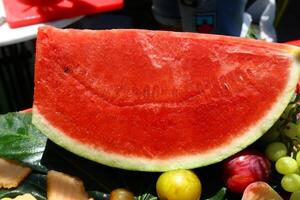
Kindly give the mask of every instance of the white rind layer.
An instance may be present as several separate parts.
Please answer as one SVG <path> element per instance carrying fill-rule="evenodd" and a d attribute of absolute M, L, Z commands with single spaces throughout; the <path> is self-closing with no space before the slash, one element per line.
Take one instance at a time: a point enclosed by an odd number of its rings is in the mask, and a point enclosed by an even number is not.
<path fill-rule="evenodd" d="M 166 171 L 176 169 L 185 169 L 201 167 L 221 161 L 230 156 L 242 150 L 262 136 L 278 119 L 288 104 L 293 96 L 300 72 L 299 63 L 295 61 L 291 66 L 288 81 L 285 88 L 279 96 L 277 100 L 267 114 L 254 125 L 238 137 L 232 139 L 231 143 L 220 144 L 219 148 L 197 154 L 186 156 L 180 156 L 165 160 L 149 159 L 125 155 L 125 156 L 118 154 L 104 151 L 99 148 L 95 148 L 90 145 L 87 145 L 68 136 L 61 130 L 52 125 L 38 110 L 37 106 L 33 105 L 33 116 L 32 120 L 33 124 L 45 134 L 52 141 L 70 151 L 78 155 L 105 165 L 131 170 L 146 171 Z M 295 47 L 295 52 L 290 51 L 295 54 L 300 52 Z"/>

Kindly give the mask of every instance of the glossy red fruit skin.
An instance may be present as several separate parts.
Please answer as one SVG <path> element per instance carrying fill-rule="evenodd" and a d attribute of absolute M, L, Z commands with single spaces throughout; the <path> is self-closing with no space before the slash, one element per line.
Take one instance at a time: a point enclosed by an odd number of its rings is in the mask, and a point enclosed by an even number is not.
<path fill-rule="evenodd" d="M 231 157 L 224 161 L 223 166 L 223 177 L 225 184 L 229 190 L 233 192 L 242 194 L 246 187 L 250 184 L 256 181 L 263 181 L 267 182 L 269 178 L 271 171 L 271 165 L 270 161 L 266 158 L 264 154 L 254 150 L 245 150 Z"/>

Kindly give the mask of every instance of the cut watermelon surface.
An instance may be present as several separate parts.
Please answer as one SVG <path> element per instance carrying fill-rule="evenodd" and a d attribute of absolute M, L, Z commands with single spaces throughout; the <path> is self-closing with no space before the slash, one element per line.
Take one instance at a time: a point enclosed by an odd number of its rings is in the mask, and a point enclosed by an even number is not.
<path fill-rule="evenodd" d="M 218 162 L 243 149 L 263 135 L 281 115 L 293 95 L 299 77 L 299 66 L 296 58 L 299 57 L 300 51 L 298 47 L 247 39 L 213 35 L 140 30 L 107 30 L 101 31 L 79 30 L 62 30 L 44 26 L 38 32 L 35 71 L 35 84 L 33 114 L 33 123 L 54 142 L 74 153 L 84 157 L 109 166 L 133 170 L 150 171 L 163 171 L 182 168 L 194 168 Z"/>

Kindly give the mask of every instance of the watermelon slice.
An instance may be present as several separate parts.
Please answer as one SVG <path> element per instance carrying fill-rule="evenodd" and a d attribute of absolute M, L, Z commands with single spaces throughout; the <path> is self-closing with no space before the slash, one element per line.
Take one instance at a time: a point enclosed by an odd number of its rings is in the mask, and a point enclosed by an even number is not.
<path fill-rule="evenodd" d="M 33 112 L 33 123 L 54 142 L 76 154 L 106 165 L 125 169 L 147 171 L 163 171 L 182 168 L 194 168 L 218 162 L 243 149 L 263 135 L 281 115 L 294 93 L 299 74 L 299 65 L 297 61 L 300 51 L 298 47 L 253 40 L 222 36 L 191 33 L 182 33 L 140 30 L 107 30 L 101 31 L 79 30 L 62 30 L 49 27 L 40 28 L 38 35 L 35 70 L 35 86 Z"/>

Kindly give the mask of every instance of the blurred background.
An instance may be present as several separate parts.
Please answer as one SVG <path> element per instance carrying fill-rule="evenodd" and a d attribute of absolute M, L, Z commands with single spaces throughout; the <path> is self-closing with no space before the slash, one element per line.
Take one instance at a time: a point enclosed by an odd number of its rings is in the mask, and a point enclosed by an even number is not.
<path fill-rule="evenodd" d="M 159 30 L 190 31 L 191 25 L 187 23 L 184 27 L 180 21 L 181 20 L 178 11 L 185 12 L 190 12 L 190 7 L 193 7 L 195 1 L 189 0 L 177 0 L 187 6 L 183 9 L 173 4 L 171 5 L 163 0 L 125 0 L 121 9 L 86 15 L 84 17 L 69 25 L 65 28 L 92 29 L 131 28 Z M 35 43 L 35 39 L 31 39 L 24 41 L 0 46 L 0 113 L 4 113 L 26 109 L 32 107 L 33 95 L 33 88 Z M 300 39 L 300 1 L 295 0 L 283 1 L 277 0 L 276 5 L 275 18 L 272 24 L 276 33 L 277 38 L 277 42 L 285 42 Z M 203 30 L 208 32 L 222 34 L 214 25 L 210 20 L 220 20 L 221 13 L 216 17 L 213 12 L 208 12 L 216 5 L 213 5 L 204 11 L 205 16 L 202 14 L 197 16 L 197 25 L 195 30 Z M 232 8 L 228 4 L 218 8 L 218 12 L 225 11 L 223 13 L 228 14 Z M 234 16 L 232 19 L 228 19 L 232 31 L 236 25 L 235 21 L 241 18 Z M 243 9 L 249 8 L 254 1 L 241 1 Z M 235 35 L 236 32 L 234 32 L 227 35 Z M 196 9 L 196 13 L 203 11 Z M 228 33 L 222 29 L 225 35 Z M 254 38 L 256 29 L 254 27 Z"/>

